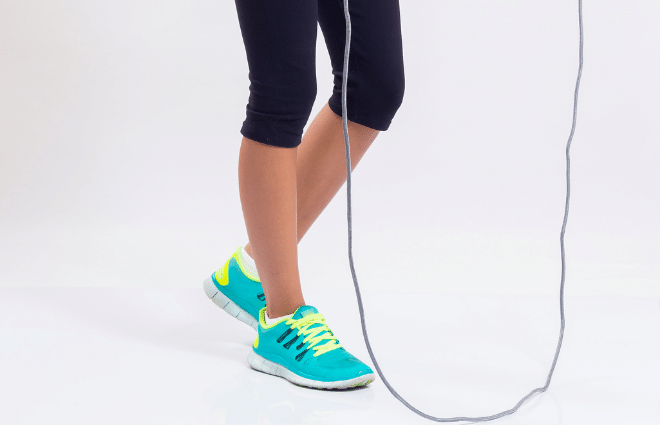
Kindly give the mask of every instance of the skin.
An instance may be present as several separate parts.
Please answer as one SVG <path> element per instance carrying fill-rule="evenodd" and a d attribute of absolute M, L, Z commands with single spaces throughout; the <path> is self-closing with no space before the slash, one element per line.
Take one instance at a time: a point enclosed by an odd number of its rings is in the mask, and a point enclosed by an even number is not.
<path fill-rule="evenodd" d="M 245 246 L 245 250 L 255 261 L 266 299 L 268 317 L 273 318 L 291 314 L 300 306 L 305 304 L 302 292 L 298 266 L 297 245 L 339 190 L 346 180 L 346 158 L 342 122 L 342 118 L 334 113 L 326 103 L 310 125 L 297 148 L 286 148 L 271 146 L 243 137 L 239 157 L 239 184 L 240 198 L 249 241 Z M 380 132 L 348 120 L 351 161 L 352 172 Z"/>

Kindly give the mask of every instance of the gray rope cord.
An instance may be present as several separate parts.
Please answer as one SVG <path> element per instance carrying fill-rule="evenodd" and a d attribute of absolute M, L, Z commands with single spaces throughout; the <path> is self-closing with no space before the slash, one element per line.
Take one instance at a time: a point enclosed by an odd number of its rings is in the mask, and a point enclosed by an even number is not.
<path fill-rule="evenodd" d="M 579 67 L 574 96 L 573 121 L 566 148 L 566 175 L 567 187 L 565 209 L 560 238 L 562 269 L 560 291 L 560 306 L 561 324 L 559 338 L 554 358 L 544 386 L 533 390 L 524 397 L 512 408 L 490 416 L 441 418 L 432 416 L 422 412 L 410 404 L 399 395 L 388 382 L 381 370 L 377 362 L 370 345 L 367 333 L 364 310 L 356 275 L 352 253 L 352 221 L 351 198 L 351 169 L 350 148 L 347 121 L 347 109 L 346 100 L 349 51 L 350 53 L 351 25 L 348 4 L 348 0 L 344 0 L 344 11 L 346 23 L 346 39 L 344 59 L 342 91 L 342 117 L 346 155 L 347 175 L 347 208 L 348 230 L 348 251 L 350 267 L 355 288 L 361 321 L 364 340 L 371 359 L 380 377 L 392 395 L 412 411 L 427 419 L 439 422 L 473 421 L 477 422 L 494 420 L 516 412 L 523 403 L 535 394 L 544 392 L 549 386 L 561 348 L 565 326 L 564 309 L 565 258 L 564 237 L 569 209 L 570 191 L 570 146 L 574 134 L 576 123 L 578 93 L 583 63 L 583 38 L 582 15 L 582 0 L 578 0 L 580 37 L 579 54 Z"/>

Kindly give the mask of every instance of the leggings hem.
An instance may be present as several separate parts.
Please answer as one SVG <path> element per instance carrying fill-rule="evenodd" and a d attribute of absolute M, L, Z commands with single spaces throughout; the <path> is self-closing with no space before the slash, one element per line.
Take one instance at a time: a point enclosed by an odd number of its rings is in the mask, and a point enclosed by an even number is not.
<path fill-rule="evenodd" d="M 367 120 L 360 118 L 355 118 L 355 112 L 348 108 L 348 120 L 355 123 L 359 124 L 374 130 L 382 131 L 386 131 L 390 128 L 391 121 L 385 122 L 377 122 L 373 120 Z M 342 118 L 342 108 L 341 101 L 336 101 L 336 96 L 332 95 L 329 100 L 328 104 L 330 108 L 338 117 Z"/>

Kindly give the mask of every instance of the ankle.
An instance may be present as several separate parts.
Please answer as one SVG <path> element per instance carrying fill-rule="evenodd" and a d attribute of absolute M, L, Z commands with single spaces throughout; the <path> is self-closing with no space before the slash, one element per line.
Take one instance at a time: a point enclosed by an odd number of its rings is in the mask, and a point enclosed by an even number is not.
<path fill-rule="evenodd" d="M 252 253 L 251 247 L 248 242 L 244 247 L 244 249 L 251 258 L 254 259 L 254 257 Z"/>

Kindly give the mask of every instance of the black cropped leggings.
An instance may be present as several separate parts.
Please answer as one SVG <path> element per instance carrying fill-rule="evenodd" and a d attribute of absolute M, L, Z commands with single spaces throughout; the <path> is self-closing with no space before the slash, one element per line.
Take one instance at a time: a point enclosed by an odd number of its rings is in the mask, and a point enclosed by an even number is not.
<path fill-rule="evenodd" d="M 329 106 L 336 115 L 342 116 L 341 98 L 346 27 L 342 0 L 235 0 L 249 68 L 250 93 L 241 135 L 261 143 L 282 147 L 295 147 L 299 145 L 317 94 L 316 57 L 317 20 L 321 28 L 330 57 L 334 78 L 333 92 L 329 99 Z M 381 131 L 387 130 L 403 99 L 405 82 L 404 73 L 399 0 L 348 0 L 352 27 L 347 96 L 348 120 Z"/>

